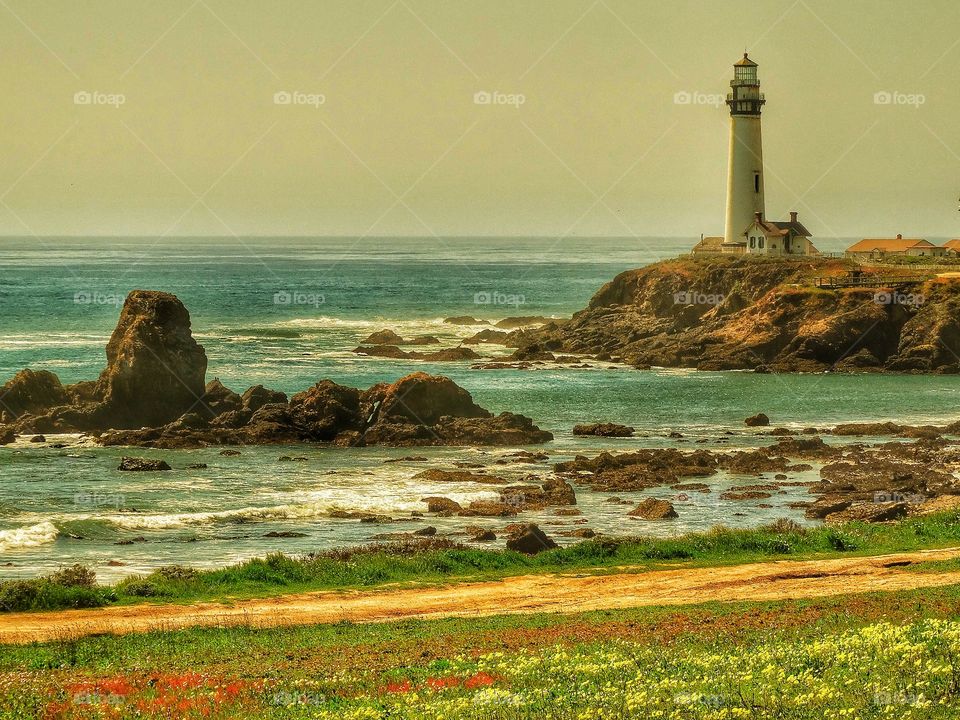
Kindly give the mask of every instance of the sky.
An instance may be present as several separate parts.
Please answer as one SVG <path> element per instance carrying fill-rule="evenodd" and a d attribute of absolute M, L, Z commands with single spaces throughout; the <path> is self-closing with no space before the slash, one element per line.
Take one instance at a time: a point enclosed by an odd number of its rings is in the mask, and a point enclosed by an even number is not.
<path fill-rule="evenodd" d="M 0 0 L 0 158 L 0 234 L 22 236 L 143 235 L 169 237 L 219 235 L 394 236 L 690 236 L 722 234 L 729 116 L 720 96 L 727 92 L 734 63 L 749 49 L 767 98 L 763 121 L 767 216 L 776 220 L 794 209 L 816 237 L 960 237 L 960 73 L 960 4 L 953 0 L 759 0 L 717 2 L 713 0 L 313 0 Z"/>

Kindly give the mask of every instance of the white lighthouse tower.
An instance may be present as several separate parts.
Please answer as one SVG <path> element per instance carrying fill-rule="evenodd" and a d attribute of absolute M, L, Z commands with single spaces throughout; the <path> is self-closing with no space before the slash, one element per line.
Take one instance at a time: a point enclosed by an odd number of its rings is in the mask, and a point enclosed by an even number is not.
<path fill-rule="evenodd" d="M 734 65 L 734 78 L 731 82 L 732 91 L 726 96 L 731 116 L 729 148 L 724 245 L 731 249 L 744 242 L 744 233 L 757 217 L 764 218 L 764 186 L 761 131 L 761 110 L 765 102 L 757 75 L 757 65 L 745 52 L 743 58 Z"/>

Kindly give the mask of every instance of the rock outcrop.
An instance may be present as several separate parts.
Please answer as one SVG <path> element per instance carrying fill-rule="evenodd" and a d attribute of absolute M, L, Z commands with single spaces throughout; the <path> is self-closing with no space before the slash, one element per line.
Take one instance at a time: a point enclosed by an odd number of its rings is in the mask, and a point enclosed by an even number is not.
<path fill-rule="evenodd" d="M 107 347 L 107 365 L 97 381 L 64 386 L 52 372 L 23 370 L 0 388 L 1 438 L 12 440 L 16 434 L 83 431 L 96 435 L 102 444 L 175 448 L 214 445 L 320 442 L 341 446 L 380 445 L 528 445 L 552 440 L 552 434 L 536 427 L 531 419 L 506 412 L 496 416 L 475 403 L 469 393 L 448 378 L 419 372 L 363 391 L 324 380 L 288 399 L 284 393 L 256 385 L 240 395 L 215 378 L 205 385 L 207 359 L 203 348 L 192 338 L 189 313 L 174 295 L 151 291 L 134 291 L 128 296 Z"/>
<path fill-rule="evenodd" d="M 759 413 L 749 417 L 744 420 L 744 424 L 748 427 L 764 427 L 769 426 L 770 422 L 769 417 L 763 413 Z"/>
<path fill-rule="evenodd" d="M 107 445 L 138 445 L 169 448 L 214 445 L 325 442 L 339 446 L 520 445 L 535 444 L 552 440 L 552 434 L 536 427 L 531 419 L 510 413 L 495 415 L 474 403 L 469 393 L 448 378 L 419 372 L 409 375 L 393 383 L 382 383 L 364 391 L 323 380 L 308 390 L 292 396 L 287 404 L 271 403 L 263 405 L 244 422 L 242 414 L 225 413 L 207 425 L 196 425 L 181 418 L 164 426 L 142 430 L 108 432 L 100 436 L 100 442 Z M 239 422 L 226 424 L 225 417 Z"/>
<path fill-rule="evenodd" d="M 95 394 L 101 403 L 96 412 L 106 426 L 119 428 L 163 425 L 202 405 L 207 359 L 203 348 L 192 337 L 189 313 L 177 297 L 169 293 L 137 290 L 130 293 L 126 299 L 117 325 L 106 347 L 107 365 L 98 379 Z"/>
<path fill-rule="evenodd" d="M 633 427 L 612 423 L 592 423 L 590 424 L 580 424 L 575 426 L 572 431 L 574 435 L 579 436 L 622 437 L 631 437 L 634 433 Z"/>
<path fill-rule="evenodd" d="M 169 464 L 162 460 L 156 460 L 133 457 L 123 457 L 117 469 L 121 471 L 136 472 L 167 471 L 171 470 Z"/>
<path fill-rule="evenodd" d="M 535 524 L 517 524 L 507 528 L 509 534 L 506 543 L 508 549 L 525 554 L 532 555 L 548 550 L 554 549 L 558 547 L 557 543 L 549 537 Z"/>
<path fill-rule="evenodd" d="M 637 505 L 635 509 L 628 513 L 628 516 L 645 520 L 651 520 L 674 519 L 679 516 L 674 507 L 669 501 L 655 498 L 646 498 Z"/>
<path fill-rule="evenodd" d="M 54 373 L 43 370 L 39 371 L 23 369 L 0 388 L 0 410 L 11 419 L 27 414 L 43 413 L 54 407 L 68 403 L 70 399 L 69 393 Z"/>
<path fill-rule="evenodd" d="M 387 345 L 391 346 L 406 345 L 426 345 L 439 344 L 440 340 L 433 336 L 418 336 L 407 340 L 394 331 L 389 329 L 385 329 L 373 333 L 362 341 L 362 345 Z"/>
<path fill-rule="evenodd" d="M 960 367 L 960 283 L 929 281 L 917 271 L 916 282 L 886 289 L 855 287 L 827 291 L 813 286 L 814 276 L 842 275 L 855 266 L 849 261 L 811 258 L 787 262 L 770 259 L 719 257 L 669 260 L 620 274 L 596 293 L 587 308 L 575 314 L 571 320 L 510 334 L 520 348 L 514 359 L 544 358 L 553 353 L 582 353 L 599 357 L 616 356 L 637 367 L 688 367 L 706 370 L 745 369 L 782 372 L 867 371 L 957 373 Z"/>
<path fill-rule="evenodd" d="M 128 428 L 163 425 L 191 412 L 209 414 L 204 407 L 206 359 L 204 349 L 192 338 L 189 313 L 176 297 L 168 293 L 138 290 L 130 293 L 125 302 L 117 325 L 106 347 L 107 363 L 98 380 L 64 387 L 55 375 L 46 371 L 21 370 L 2 390 L 3 406 L 20 432 L 93 431 L 109 428 Z"/>

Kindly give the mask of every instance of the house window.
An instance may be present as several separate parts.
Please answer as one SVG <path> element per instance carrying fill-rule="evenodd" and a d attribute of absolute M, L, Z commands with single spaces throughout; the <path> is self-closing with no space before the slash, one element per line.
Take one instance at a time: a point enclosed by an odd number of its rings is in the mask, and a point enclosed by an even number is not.
<path fill-rule="evenodd" d="M 758 244 L 760 249 L 763 249 L 764 247 L 764 239 L 762 236 L 759 240 Z"/>
<path fill-rule="evenodd" d="M 754 178 L 755 193 L 759 194 L 760 190 L 760 173 L 756 172 L 755 171 Z"/>
<path fill-rule="evenodd" d="M 750 248 L 752 249 L 756 247 L 756 237 L 751 237 L 750 240 Z"/>

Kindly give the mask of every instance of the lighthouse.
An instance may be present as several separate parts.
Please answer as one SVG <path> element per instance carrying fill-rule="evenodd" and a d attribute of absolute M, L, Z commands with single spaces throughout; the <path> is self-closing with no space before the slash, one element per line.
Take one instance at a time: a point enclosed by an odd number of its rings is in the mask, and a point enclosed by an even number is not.
<path fill-rule="evenodd" d="M 729 246 L 744 242 L 745 231 L 757 217 L 764 218 L 764 186 L 761 131 L 761 110 L 766 98 L 760 92 L 757 63 L 753 62 L 745 52 L 743 58 L 734 65 L 734 77 L 730 84 L 732 91 L 726 96 L 731 116 L 729 142 L 724 245 Z"/>

